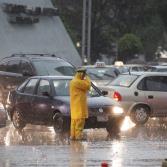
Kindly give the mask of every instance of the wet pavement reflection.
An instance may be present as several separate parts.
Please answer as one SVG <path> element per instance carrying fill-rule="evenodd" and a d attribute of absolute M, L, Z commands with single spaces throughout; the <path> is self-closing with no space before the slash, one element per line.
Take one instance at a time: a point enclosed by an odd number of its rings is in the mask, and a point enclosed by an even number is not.
<path fill-rule="evenodd" d="M 127 117 L 121 129 L 122 130 L 120 134 L 116 136 L 108 136 L 108 135 L 105 129 L 95 129 L 85 130 L 87 137 L 87 141 L 69 141 L 69 133 L 59 134 L 55 134 L 53 127 L 37 126 L 28 125 L 24 130 L 20 131 L 16 130 L 10 122 L 8 126 L 0 129 L 0 167 L 22 167 L 26 166 L 31 167 L 53 167 L 57 166 L 60 167 L 66 167 L 64 166 L 75 167 L 100 166 L 103 161 L 106 161 L 110 166 L 115 167 L 157 167 L 161 166 L 163 159 L 167 158 L 167 120 L 150 119 L 146 125 L 142 126 L 135 126 Z"/>

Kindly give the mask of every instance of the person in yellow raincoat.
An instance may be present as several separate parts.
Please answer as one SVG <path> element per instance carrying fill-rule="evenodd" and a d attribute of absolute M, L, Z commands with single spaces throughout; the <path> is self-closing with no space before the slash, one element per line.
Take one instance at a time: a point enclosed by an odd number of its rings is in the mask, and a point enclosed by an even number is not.
<path fill-rule="evenodd" d="M 70 83 L 70 100 L 71 118 L 71 127 L 70 138 L 74 140 L 82 140 L 83 138 L 83 131 L 85 123 L 85 119 L 88 118 L 88 114 L 87 99 L 87 92 L 89 91 L 91 84 L 91 82 L 89 78 L 86 74 L 86 69 L 82 68 L 79 68 L 77 71 L 75 76 Z"/>

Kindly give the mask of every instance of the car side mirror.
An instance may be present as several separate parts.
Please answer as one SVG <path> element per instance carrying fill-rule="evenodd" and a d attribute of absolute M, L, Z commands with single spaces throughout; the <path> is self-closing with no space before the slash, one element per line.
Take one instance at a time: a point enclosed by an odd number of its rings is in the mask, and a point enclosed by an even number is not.
<path fill-rule="evenodd" d="M 50 97 L 50 96 L 49 92 L 42 92 L 42 95 L 45 96 Z"/>
<path fill-rule="evenodd" d="M 108 95 L 108 91 L 104 91 L 104 90 L 101 92 L 103 96 Z"/>

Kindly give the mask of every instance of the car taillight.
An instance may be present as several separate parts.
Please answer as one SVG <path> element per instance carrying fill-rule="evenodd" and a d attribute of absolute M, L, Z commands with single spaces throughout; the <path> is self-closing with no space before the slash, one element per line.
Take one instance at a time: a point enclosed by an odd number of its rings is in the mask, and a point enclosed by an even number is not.
<path fill-rule="evenodd" d="M 121 101 L 122 99 L 122 95 L 121 97 L 120 93 L 115 91 L 113 95 L 113 99 L 117 101 Z"/>

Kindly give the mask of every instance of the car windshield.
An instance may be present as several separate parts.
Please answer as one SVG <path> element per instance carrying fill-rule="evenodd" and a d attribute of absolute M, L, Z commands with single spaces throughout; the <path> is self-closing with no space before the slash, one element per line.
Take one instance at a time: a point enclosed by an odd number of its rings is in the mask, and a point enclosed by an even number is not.
<path fill-rule="evenodd" d="M 138 77 L 137 75 L 121 75 L 119 76 L 108 85 L 113 86 L 117 86 L 126 87 L 130 87 L 131 85 Z"/>
<path fill-rule="evenodd" d="M 109 80 L 115 78 L 117 75 L 116 71 L 117 69 L 110 67 L 112 68 L 105 67 L 103 68 L 87 68 L 87 73 L 90 77 L 92 80 Z"/>
<path fill-rule="evenodd" d="M 155 68 L 151 70 L 153 71 L 151 72 L 167 72 L 167 68 Z"/>
<path fill-rule="evenodd" d="M 55 95 L 58 96 L 69 96 L 69 86 L 70 80 L 53 80 L 53 84 L 55 91 Z M 99 96 L 100 96 L 99 92 L 96 90 L 91 86 L 91 87 L 88 93 L 88 96 L 92 97 Z"/>
<path fill-rule="evenodd" d="M 37 75 L 42 75 L 40 76 L 47 75 L 56 75 L 61 76 L 59 75 L 73 76 L 75 73 L 75 69 L 72 65 L 67 62 L 60 60 L 33 60 L 33 64 L 37 72 Z"/>
<path fill-rule="evenodd" d="M 125 73 L 129 71 L 128 67 L 124 66 L 116 66 L 116 67 L 119 71 L 121 73 Z"/>

